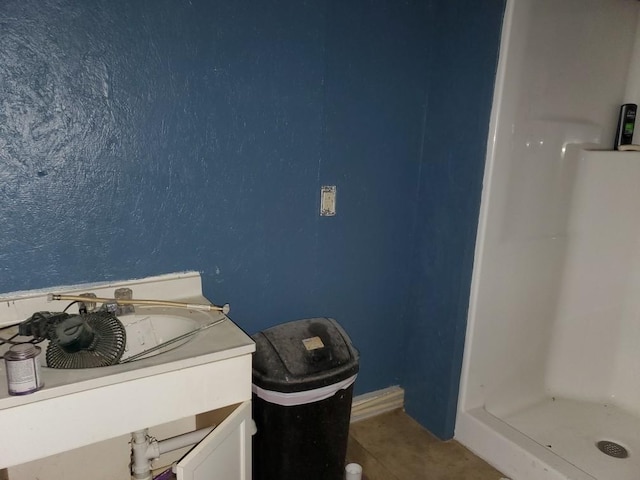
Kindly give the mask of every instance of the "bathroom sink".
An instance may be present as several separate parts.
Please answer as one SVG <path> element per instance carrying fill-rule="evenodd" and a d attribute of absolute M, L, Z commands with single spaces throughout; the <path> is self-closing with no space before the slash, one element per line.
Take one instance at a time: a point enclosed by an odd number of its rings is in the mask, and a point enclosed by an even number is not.
<path fill-rule="evenodd" d="M 166 352 L 180 347 L 191 340 L 200 332 L 200 327 L 206 327 L 208 318 L 205 314 L 195 318 L 157 313 L 158 309 L 148 308 L 146 314 L 139 309 L 139 313 L 126 315 L 118 317 L 125 327 L 127 340 L 124 353 L 120 361 L 125 362 L 129 359 L 146 358 Z"/>
<path fill-rule="evenodd" d="M 222 322 L 224 318 L 213 318 L 206 312 L 163 307 L 155 307 L 136 307 L 135 312 L 116 316 L 124 327 L 126 334 L 126 342 L 123 354 L 118 363 L 122 364 L 152 357 L 180 348 L 192 340 L 198 335 L 208 329 Z M 49 347 L 49 341 L 45 341 L 39 344 L 43 353 L 40 357 L 40 364 L 45 368 L 49 367 L 45 353 Z M 96 368 L 108 368 L 103 365 Z"/>
<path fill-rule="evenodd" d="M 46 355 L 47 341 L 41 343 L 42 352 L 40 358 L 44 388 L 29 395 L 15 396 L 7 395 L 6 374 L 0 375 L 0 405 L 10 406 L 33 402 L 49 397 L 135 379 L 170 371 L 177 371 L 216 360 L 228 353 L 228 349 L 246 344 L 246 335 L 222 313 L 198 311 L 168 307 L 139 307 L 134 314 L 123 315 L 118 317 L 124 326 L 127 334 L 127 340 L 124 354 L 117 364 L 92 368 L 51 368 L 46 366 Z"/>

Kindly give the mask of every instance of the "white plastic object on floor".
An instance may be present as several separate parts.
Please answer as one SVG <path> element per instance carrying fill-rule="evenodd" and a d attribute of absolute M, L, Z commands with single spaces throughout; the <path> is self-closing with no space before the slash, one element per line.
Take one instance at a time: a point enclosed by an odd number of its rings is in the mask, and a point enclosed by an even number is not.
<path fill-rule="evenodd" d="M 356 463 L 351 463 L 346 465 L 345 470 L 345 480 L 362 480 L 362 470 L 363 472 L 362 466 Z"/>

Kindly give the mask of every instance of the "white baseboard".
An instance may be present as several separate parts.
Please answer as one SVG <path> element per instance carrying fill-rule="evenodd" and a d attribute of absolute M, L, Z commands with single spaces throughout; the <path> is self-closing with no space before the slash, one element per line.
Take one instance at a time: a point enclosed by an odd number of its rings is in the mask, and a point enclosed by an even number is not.
<path fill-rule="evenodd" d="M 404 391 L 399 385 L 386 388 L 354 397 L 352 402 L 351 421 L 352 423 L 396 409 L 400 408 L 404 408 Z"/>

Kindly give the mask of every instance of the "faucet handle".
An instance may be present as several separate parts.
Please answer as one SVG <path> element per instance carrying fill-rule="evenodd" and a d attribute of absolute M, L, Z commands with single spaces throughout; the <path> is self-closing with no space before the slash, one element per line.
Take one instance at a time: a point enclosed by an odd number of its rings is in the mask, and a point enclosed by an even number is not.
<path fill-rule="evenodd" d="M 114 298 L 116 301 L 121 300 L 132 300 L 133 296 L 132 288 L 117 288 L 114 293 Z M 134 305 L 122 305 L 118 304 L 116 311 L 116 316 L 125 314 L 134 313 Z"/>
<path fill-rule="evenodd" d="M 96 309 L 97 305 L 97 303 L 93 301 L 87 300 L 89 301 L 80 301 L 78 307 L 79 311 L 85 310 L 86 311 L 92 311 Z M 88 299 L 94 299 L 98 296 L 94 293 L 89 292 L 87 293 L 83 293 L 78 296 L 82 297 L 86 297 Z"/>

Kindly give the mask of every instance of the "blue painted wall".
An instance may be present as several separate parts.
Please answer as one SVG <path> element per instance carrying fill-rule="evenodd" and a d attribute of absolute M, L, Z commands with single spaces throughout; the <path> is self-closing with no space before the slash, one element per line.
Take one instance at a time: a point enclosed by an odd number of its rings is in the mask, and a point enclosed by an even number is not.
<path fill-rule="evenodd" d="M 467 316 L 487 138 L 503 12 L 505 7 L 505 0 L 466 1 L 432 3 L 429 12 L 429 29 L 434 40 L 429 57 L 432 65 L 437 66 L 429 71 L 425 113 L 424 148 L 421 165 L 418 216 L 414 238 L 416 255 L 413 261 L 410 307 L 407 314 L 406 361 L 403 380 L 406 391 L 406 411 L 441 438 L 453 437 Z"/>
<path fill-rule="evenodd" d="M 358 394 L 399 383 L 406 387 L 409 411 L 435 433 L 447 438 L 452 432 L 485 147 L 503 1 L 392 0 L 247 2 L 163 0 L 4 0 L 0 10 L 0 292 L 105 280 L 119 280 L 192 269 L 202 271 L 205 294 L 217 302 L 231 302 L 234 320 L 250 333 L 284 321 L 321 314 L 335 317 L 348 330 L 362 355 Z M 318 217 L 320 185 L 338 186 L 338 216 Z M 449 125 L 458 125 L 462 106 L 467 112 L 467 131 L 452 141 Z"/>

